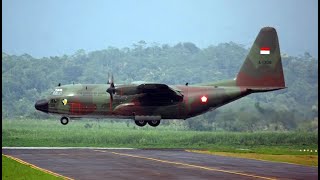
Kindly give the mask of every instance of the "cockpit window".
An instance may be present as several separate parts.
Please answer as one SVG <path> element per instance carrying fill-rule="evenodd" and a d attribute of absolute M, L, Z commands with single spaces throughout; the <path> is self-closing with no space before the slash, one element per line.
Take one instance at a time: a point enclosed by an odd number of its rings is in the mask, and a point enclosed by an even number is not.
<path fill-rule="evenodd" d="M 52 94 L 53 95 L 61 95 L 62 93 L 62 89 L 55 89 Z"/>
<path fill-rule="evenodd" d="M 55 99 L 51 99 L 50 102 L 52 103 L 56 103 L 58 101 Z"/>

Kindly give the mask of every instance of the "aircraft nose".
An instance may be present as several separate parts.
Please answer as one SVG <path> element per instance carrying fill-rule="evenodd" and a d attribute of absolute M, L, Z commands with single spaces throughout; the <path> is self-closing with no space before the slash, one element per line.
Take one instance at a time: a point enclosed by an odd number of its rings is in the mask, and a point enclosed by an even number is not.
<path fill-rule="evenodd" d="M 44 99 L 40 99 L 42 100 L 38 100 L 35 105 L 35 108 L 40 111 L 47 112 L 48 112 L 48 100 Z"/>

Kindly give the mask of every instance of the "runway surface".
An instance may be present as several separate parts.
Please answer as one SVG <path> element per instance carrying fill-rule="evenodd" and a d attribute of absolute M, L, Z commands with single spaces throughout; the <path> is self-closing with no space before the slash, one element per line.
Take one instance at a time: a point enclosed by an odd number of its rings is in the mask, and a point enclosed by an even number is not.
<path fill-rule="evenodd" d="M 50 149 L 45 148 L 39 149 L 11 149 L 3 148 L 1 153 L 15 157 L 39 167 L 70 178 L 75 179 L 184 179 L 277 179 L 318 179 L 318 168 L 291 164 L 270 162 L 237 158 L 210 155 L 187 152 L 183 150 L 161 150 L 123 149 L 96 149 L 92 148 L 84 149 L 71 148 L 67 149 L 60 148 Z"/>

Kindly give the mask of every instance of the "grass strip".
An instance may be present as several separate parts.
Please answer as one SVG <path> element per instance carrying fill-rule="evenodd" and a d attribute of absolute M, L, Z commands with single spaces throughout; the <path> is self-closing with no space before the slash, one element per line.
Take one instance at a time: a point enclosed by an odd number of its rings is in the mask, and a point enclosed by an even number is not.
<path fill-rule="evenodd" d="M 31 179 L 40 180 L 44 179 L 53 180 L 63 179 L 64 178 L 54 176 L 50 174 L 43 172 L 37 169 L 32 168 L 31 165 L 21 164 L 21 163 L 14 160 L 5 156 L 6 155 L 2 155 L 2 179 Z"/>
<path fill-rule="evenodd" d="M 244 158 L 250 159 L 261 160 L 277 162 L 281 162 L 295 164 L 310 166 L 318 166 L 318 155 L 276 155 L 268 154 L 248 153 L 244 153 L 224 152 L 207 151 L 199 150 L 186 150 L 189 152 L 201 153 L 213 155 L 227 156 L 231 157 Z"/>

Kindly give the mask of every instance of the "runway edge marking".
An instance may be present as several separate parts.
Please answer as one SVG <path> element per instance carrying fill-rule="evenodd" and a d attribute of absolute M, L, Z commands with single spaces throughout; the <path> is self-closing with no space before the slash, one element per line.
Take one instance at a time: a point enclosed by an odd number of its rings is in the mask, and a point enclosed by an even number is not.
<path fill-rule="evenodd" d="M 95 150 L 93 151 L 102 152 L 110 153 L 122 156 L 132 157 L 136 158 L 145 159 L 153 161 L 161 162 L 163 163 L 179 165 L 191 167 L 201 169 L 205 169 L 205 170 L 222 172 L 226 173 L 239 175 L 244 176 L 257 178 L 262 179 L 272 180 L 276 180 L 276 178 L 273 178 L 261 176 L 249 174 L 237 172 L 235 171 L 223 170 L 209 167 L 203 166 L 194 165 L 185 163 L 170 161 L 158 159 L 141 156 L 133 155 L 130 154 L 120 153 L 109 151 Z"/>
<path fill-rule="evenodd" d="M 3 155 L 22 164 L 27 165 L 34 169 L 39 170 L 45 173 L 50 174 L 54 176 L 69 180 L 74 180 L 74 179 L 67 177 L 57 173 L 51 171 L 43 168 L 41 168 L 35 165 L 24 161 L 18 158 L 13 157 L 13 156 L 2 154 Z"/>

